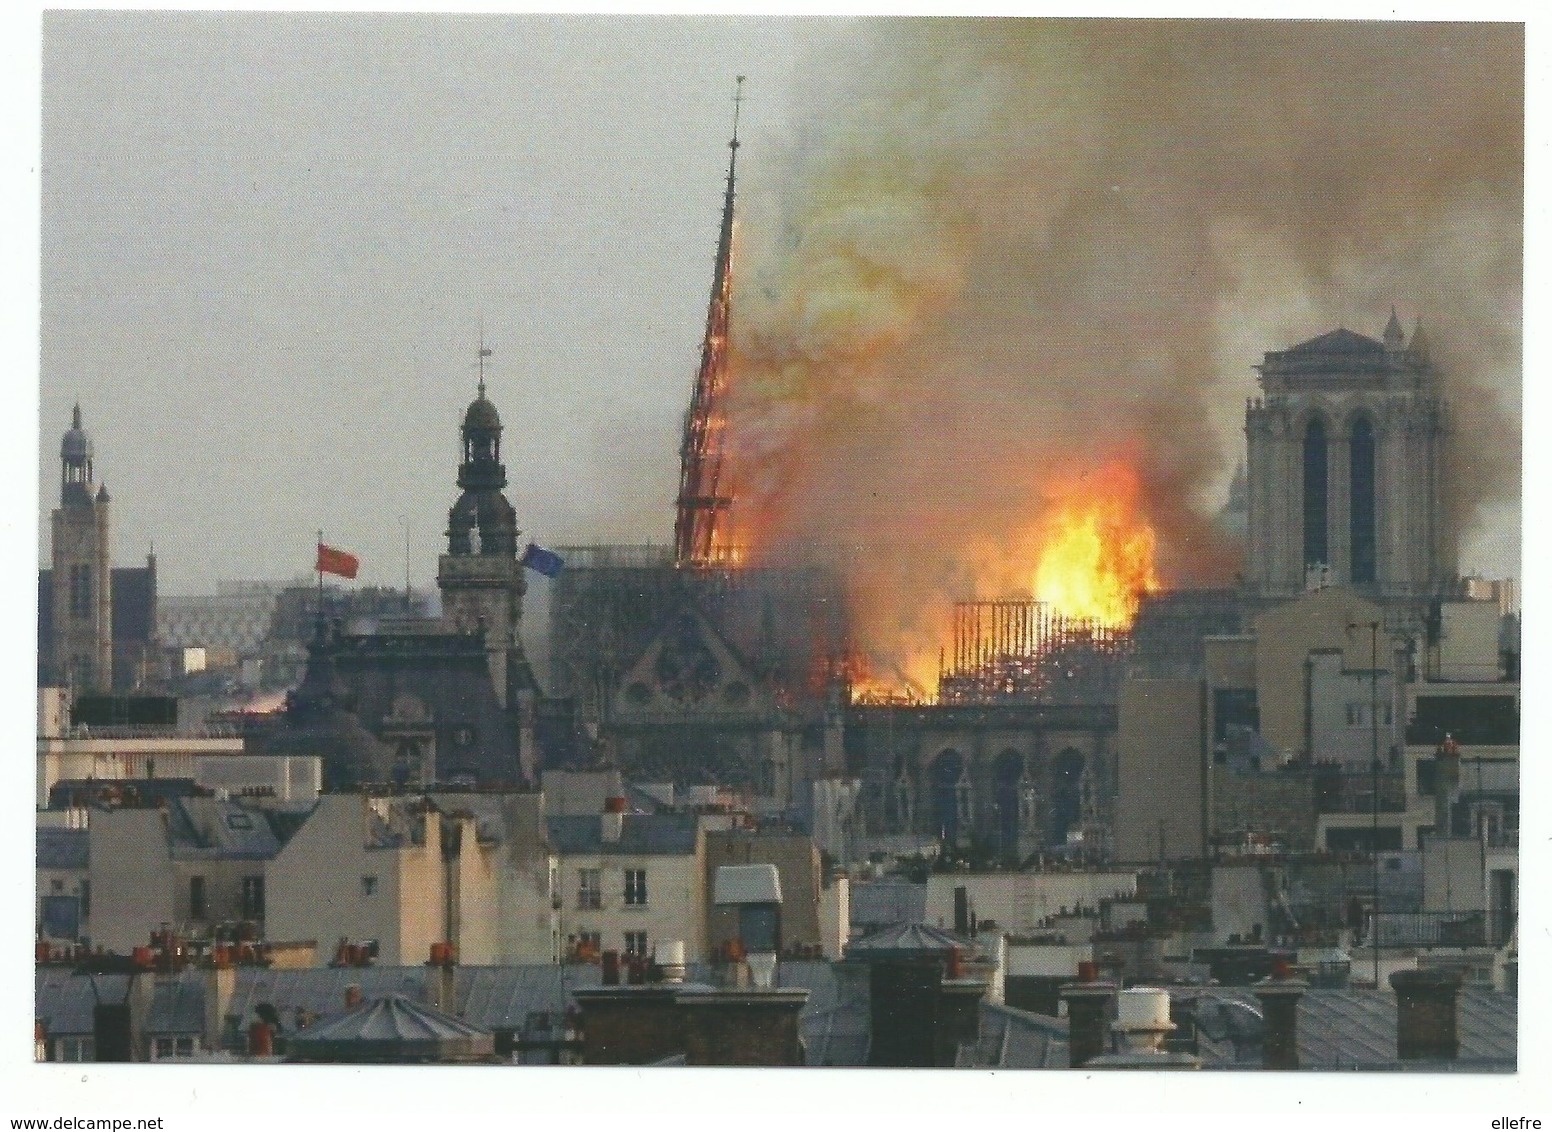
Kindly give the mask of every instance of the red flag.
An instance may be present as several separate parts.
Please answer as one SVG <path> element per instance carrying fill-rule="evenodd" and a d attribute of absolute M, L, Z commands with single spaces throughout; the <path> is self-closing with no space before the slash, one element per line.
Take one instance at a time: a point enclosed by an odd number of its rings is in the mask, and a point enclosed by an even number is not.
<path fill-rule="evenodd" d="M 358 557 L 321 543 L 317 544 L 317 558 L 316 569 L 321 573 L 327 573 L 351 579 L 357 576 L 359 562 Z"/>

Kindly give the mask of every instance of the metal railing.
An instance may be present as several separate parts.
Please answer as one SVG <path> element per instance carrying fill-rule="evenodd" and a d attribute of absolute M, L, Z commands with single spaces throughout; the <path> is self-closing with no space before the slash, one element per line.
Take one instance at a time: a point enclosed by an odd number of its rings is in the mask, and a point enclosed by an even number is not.
<path fill-rule="evenodd" d="M 1513 929 L 1512 923 L 1498 923 L 1480 911 L 1467 912 L 1447 912 L 1381 913 L 1378 919 L 1379 941 L 1381 947 L 1415 948 L 1452 947 L 1500 947 L 1507 943 Z"/>

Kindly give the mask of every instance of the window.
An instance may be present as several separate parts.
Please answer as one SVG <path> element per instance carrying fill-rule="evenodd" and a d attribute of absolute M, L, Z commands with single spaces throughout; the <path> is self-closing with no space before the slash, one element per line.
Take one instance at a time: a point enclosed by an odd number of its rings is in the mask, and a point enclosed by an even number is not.
<path fill-rule="evenodd" d="M 577 906 L 582 909 L 597 909 L 601 907 L 601 870 L 594 868 L 581 868 L 579 872 L 578 901 Z"/>
<path fill-rule="evenodd" d="M 55 1060 L 61 1062 L 88 1062 L 95 1061 L 94 1039 L 90 1037 L 63 1037 L 57 1040 L 55 1048 Z"/>
<path fill-rule="evenodd" d="M 51 891 L 56 894 L 62 894 L 64 890 L 64 882 L 58 878 L 51 881 Z"/>
<path fill-rule="evenodd" d="M 90 887 L 89 880 L 81 880 L 79 887 L 80 913 L 84 917 L 90 915 Z"/>
<path fill-rule="evenodd" d="M 191 919 L 202 920 L 207 917 L 208 909 L 206 885 L 204 876 L 191 876 L 189 883 L 189 914 Z"/>
<path fill-rule="evenodd" d="M 648 937 L 646 931 L 628 931 L 624 933 L 625 948 L 625 954 L 645 958 L 648 953 Z"/>
<path fill-rule="evenodd" d="M 236 831 L 246 831 L 253 829 L 251 817 L 247 814 L 240 812 L 230 812 L 226 818 L 226 823 L 229 829 Z"/>
<path fill-rule="evenodd" d="M 645 906 L 648 902 L 646 871 L 642 869 L 625 869 L 624 874 L 624 901 L 627 906 Z"/>
<path fill-rule="evenodd" d="M 188 1058 L 193 1056 L 195 1051 L 195 1040 L 191 1037 L 156 1037 L 153 1044 L 153 1060 L 163 1060 L 173 1058 Z"/>
<path fill-rule="evenodd" d="M 241 902 L 242 914 L 245 918 L 260 919 L 264 917 L 264 876 L 250 876 L 242 878 L 242 895 Z"/>
<path fill-rule="evenodd" d="M 378 885 L 378 880 L 377 876 L 361 876 L 361 885 L 362 895 L 369 897 L 375 895 Z"/>

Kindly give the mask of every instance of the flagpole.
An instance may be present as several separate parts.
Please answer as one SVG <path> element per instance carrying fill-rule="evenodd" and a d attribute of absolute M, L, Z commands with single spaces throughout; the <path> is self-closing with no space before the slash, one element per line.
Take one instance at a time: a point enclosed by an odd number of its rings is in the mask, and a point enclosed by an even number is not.
<path fill-rule="evenodd" d="M 322 537 L 323 533 L 320 528 L 317 532 L 317 542 L 315 548 L 315 564 L 318 585 L 317 604 L 317 620 L 320 627 L 324 624 L 323 597 L 323 574 L 321 557 Z"/>

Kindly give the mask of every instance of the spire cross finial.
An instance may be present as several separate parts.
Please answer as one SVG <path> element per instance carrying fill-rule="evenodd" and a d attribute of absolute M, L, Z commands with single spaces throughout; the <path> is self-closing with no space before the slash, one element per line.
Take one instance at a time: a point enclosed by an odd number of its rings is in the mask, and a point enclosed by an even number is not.
<path fill-rule="evenodd" d="M 485 398 L 486 388 L 484 374 L 485 358 L 492 356 L 492 351 L 485 346 L 483 335 L 483 318 L 481 318 L 479 326 L 478 371 L 478 394 L 481 399 Z"/>
<path fill-rule="evenodd" d="M 746 76 L 739 74 L 736 78 L 734 100 L 735 110 L 733 121 L 732 136 L 729 146 L 736 151 L 739 145 L 737 133 L 741 104 L 744 99 L 742 92 L 742 86 Z"/>

